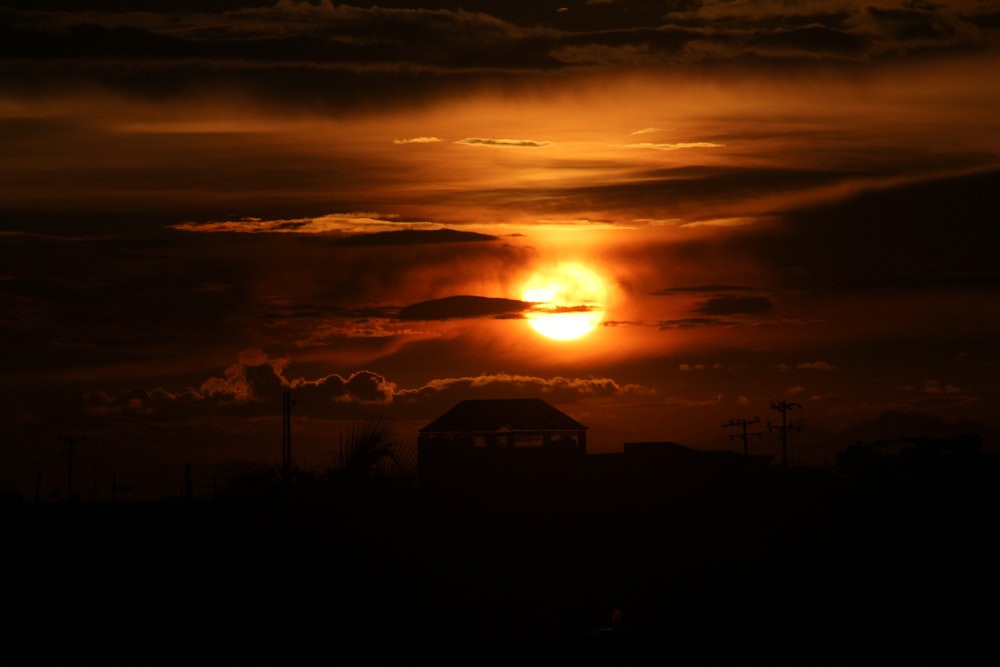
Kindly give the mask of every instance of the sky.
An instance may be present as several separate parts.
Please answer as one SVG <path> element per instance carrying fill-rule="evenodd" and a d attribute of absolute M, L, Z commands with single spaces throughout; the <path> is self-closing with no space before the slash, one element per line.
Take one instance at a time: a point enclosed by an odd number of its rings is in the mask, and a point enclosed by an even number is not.
<path fill-rule="evenodd" d="M 280 457 L 282 392 L 294 392 L 294 456 L 309 466 L 329 460 L 347 423 L 391 419 L 403 441 L 414 444 L 418 429 L 464 398 L 542 397 L 587 426 L 590 452 L 620 451 L 624 442 L 659 440 L 694 443 L 726 433 L 721 424 L 739 418 L 781 421 L 771 402 L 793 401 L 796 424 L 833 433 L 891 410 L 1000 426 L 1000 286 L 998 208 L 1000 197 L 1000 1 L 685 0 L 299 2 L 291 0 L 97 0 L 0 0 L 0 416 L 4 423 L 1 489 L 41 488 L 56 495 L 65 469 L 65 435 L 87 436 L 77 449 L 97 495 L 112 476 L 140 485 L 169 469 L 168 492 L 181 485 L 183 462 L 205 471 L 232 461 L 274 462 Z M 526 296 L 526 287 L 569 263 L 591 280 L 554 306 Z M 554 310 L 589 317 L 598 326 L 572 341 L 545 337 L 531 325 Z"/>

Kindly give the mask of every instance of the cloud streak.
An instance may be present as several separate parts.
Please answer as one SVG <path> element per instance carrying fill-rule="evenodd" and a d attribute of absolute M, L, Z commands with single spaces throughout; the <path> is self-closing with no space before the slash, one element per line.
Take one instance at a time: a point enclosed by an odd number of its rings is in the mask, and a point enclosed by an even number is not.
<path fill-rule="evenodd" d="M 690 142 L 668 143 L 658 143 L 643 142 L 639 143 L 625 144 L 622 146 L 626 148 L 643 149 L 649 149 L 661 151 L 672 151 L 688 149 L 711 148 L 726 148 L 725 144 L 710 142 Z"/>
<path fill-rule="evenodd" d="M 156 90 L 195 91 L 225 80 L 267 97 L 282 90 L 288 105 L 310 98 L 343 109 L 362 109 L 378 103 L 401 103 L 400 92 L 412 97 L 465 88 L 487 79 L 505 86 L 527 76 L 544 79 L 553 72 L 602 71 L 612 68 L 670 71 L 695 66 L 721 67 L 752 60 L 762 68 L 804 67 L 812 63 L 866 63 L 995 50 L 997 42 L 997 10 L 972 0 L 933 4 L 877 0 L 863 4 L 826 0 L 811 2 L 697 2 L 658 6 L 653 3 L 588 3 L 559 14 L 515 5 L 473 0 L 457 11 L 431 2 L 424 7 L 364 7 L 330 3 L 282 2 L 263 7 L 257 2 L 230 2 L 216 10 L 199 6 L 196 11 L 180 7 L 171 12 L 95 10 L 85 12 L 40 9 L 22 2 L 4 10 L 6 66 L 0 67 L 0 79 L 10 84 L 54 86 L 82 80 L 155 96 Z M 34 60 L 30 75 L 14 63 Z"/>
<path fill-rule="evenodd" d="M 437 137 L 430 137 L 420 136 L 422 137 L 417 137 L 405 139 L 394 139 L 393 143 L 398 145 L 413 144 L 421 144 L 440 143 L 444 141 L 444 140 Z"/>
<path fill-rule="evenodd" d="M 787 372 L 794 369 L 801 370 L 819 371 L 820 372 L 829 373 L 837 370 L 837 366 L 825 361 L 820 360 L 813 362 L 802 362 L 793 366 L 785 363 L 779 363 L 774 367 L 780 372 Z"/>
<path fill-rule="evenodd" d="M 401 221 L 395 216 L 381 216 L 376 213 L 344 213 L 297 219 L 266 219 L 251 217 L 233 220 L 209 221 L 202 222 L 191 221 L 168 225 L 168 229 L 198 233 L 282 234 L 321 235 L 335 235 L 341 237 L 335 243 L 345 246 L 407 245 L 437 243 L 478 242 L 497 240 L 495 236 L 473 232 L 450 229 L 431 222 Z"/>
<path fill-rule="evenodd" d="M 772 303 L 767 297 L 730 296 L 724 296 L 714 297 L 700 303 L 692 312 L 709 316 L 744 315 L 752 315 L 766 312 L 772 308 Z"/>
<path fill-rule="evenodd" d="M 288 377 L 289 357 L 273 358 L 258 349 L 248 349 L 241 353 L 239 361 L 227 367 L 223 374 L 205 379 L 199 386 L 179 391 L 160 388 L 134 388 L 118 393 L 99 391 L 85 393 L 82 398 L 83 409 L 91 418 L 180 419 L 218 414 L 241 415 L 274 415 L 280 413 L 282 392 L 292 392 L 296 402 L 296 414 L 301 417 L 324 418 L 343 417 L 352 406 L 378 406 L 399 408 L 401 415 L 416 413 L 428 420 L 453 403 L 471 396 L 545 396 L 554 401 L 572 403 L 580 401 L 628 396 L 641 397 L 656 394 L 651 388 L 632 383 L 622 384 L 608 377 L 543 377 L 534 375 L 498 373 L 435 379 L 409 389 L 379 373 L 362 370 L 345 375 L 331 374 L 314 378 Z"/>
<path fill-rule="evenodd" d="M 538 141 L 527 139 L 513 139 L 503 138 L 499 139 L 471 137 L 455 141 L 456 144 L 475 146 L 512 147 L 538 148 L 551 146 L 553 142 L 547 141 Z"/>
<path fill-rule="evenodd" d="M 520 300 L 464 295 L 459 295 L 411 304 L 400 309 L 396 318 L 403 320 L 442 320 L 477 318 L 499 318 L 504 319 L 519 318 L 531 305 Z"/>

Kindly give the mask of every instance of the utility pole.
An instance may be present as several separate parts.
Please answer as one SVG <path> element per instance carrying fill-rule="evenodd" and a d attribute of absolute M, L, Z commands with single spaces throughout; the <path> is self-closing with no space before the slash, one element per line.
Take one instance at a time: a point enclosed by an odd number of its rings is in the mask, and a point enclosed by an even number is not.
<path fill-rule="evenodd" d="M 290 473 L 292 462 L 291 435 L 291 412 L 295 404 L 291 397 L 291 391 L 284 391 L 283 396 L 282 433 L 282 468 L 285 474 Z"/>
<path fill-rule="evenodd" d="M 67 477 L 67 502 L 72 504 L 73 500 L 72 484 L 73 474 L 73 469 L 74 447 L 76 443 L 87 442 L 91 442 L 89 437 L 77 435 L 61 435 L 56 438 L 68 444 L 67 453 L 68 460 Z"/>
<path fill-rule="evenodd" d="M 749 457 L 748 442 L 749 436 L 762 436 L 763 432 L 759 431 L 755 432 L 748 432 L 748 426 L 754 424 L 760 423 L 760 418 L 756 416 L 750 419 L 731 419 L 727 422 L 722 424 L 723 428 L 738 426 L 742 427 L 742 432 L 737 434 L 731 434 L 727 437 L 731 440 L 738 438 L 742 439 L 744 455 Z"/>
<path fill-rule="evenodd" d="M 799 431 L 801 427 L 788 425 L 786 414 L 789 409 L 794 408 L 802 408 L 802 404 L 780 400 L 780 401 L 770 401 L 770 408 L 779 411 L 782 416 L 781 426 L 773 425 L 768 421 L 767 425 L 768 431 L 778 430 L 780 434 L 782 451 L 782 456 L 781 465 L 786 467 L 788 462 L 787 451 L 787 433 L 789 429 Z"/>

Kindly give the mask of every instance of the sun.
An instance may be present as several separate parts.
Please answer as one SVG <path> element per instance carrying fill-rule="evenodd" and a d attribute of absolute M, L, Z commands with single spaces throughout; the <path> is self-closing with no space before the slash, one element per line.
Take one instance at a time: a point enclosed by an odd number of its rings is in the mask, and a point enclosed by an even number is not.
<path fill-rule="evenodd" d="M 605 314 L 607 291 L 601 278 L 588 268 L 576 263 L 562 263 L 547 269 L 534 273 L 524 286 L 522 300 L 534 304 L 533 308 L 527 312 L 527 319 L 534 329 L 545 336 L 559 340 L 572 340 L 588 334 L 599 325 Z"/>

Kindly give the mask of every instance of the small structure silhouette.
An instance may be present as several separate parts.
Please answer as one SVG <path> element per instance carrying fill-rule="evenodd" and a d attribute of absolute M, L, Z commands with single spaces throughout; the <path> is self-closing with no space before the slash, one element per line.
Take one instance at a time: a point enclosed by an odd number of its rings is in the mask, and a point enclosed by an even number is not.
<path fill-rule="evenodd" d="M 586 454 L 586 437 L 587 427 L 540 398 L 522 399 L 483 399 L 462 401 L 420 430 L 418 441 L 418 461 L 419 473 L 422 480 L 493 470 L 521 468 L 543 462 L 577 460 Z"/>

